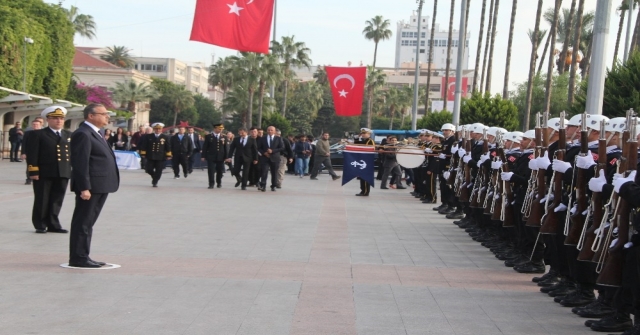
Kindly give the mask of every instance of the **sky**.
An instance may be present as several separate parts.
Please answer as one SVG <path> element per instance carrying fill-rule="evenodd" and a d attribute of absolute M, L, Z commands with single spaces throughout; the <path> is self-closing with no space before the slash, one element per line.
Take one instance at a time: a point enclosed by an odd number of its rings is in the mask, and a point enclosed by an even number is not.
<path fill-rule="evenodd" d="M 311 58 L 314 65 L 346 66 L 350 60 L 354 67 L 362 62 L 369 65 L 373 63 L 374 43 L 365 39 L 362 33 L 366 21 L 379 14 L 391 21 L 392 39 L 379 43 L 377 66 L 393 68 L 395 59 L 395 41 L 398 21 L 409 21 L 412 11 L 417 10 L 416 0 L 315 0 L 309 1 L 277 0 L 276 37 L 295 35 L 295 40 L 304 42 L 311 51 Z M 97 25 L 96 38 L 92 40 L 75 36 L 75 46 L 107 47 L 115 45 L 128 47 L 134 56 L 174 58 L 189 62 L 204 62 L 208 65 L 214 59 L 236 54 L 236 51 L 189 40 L 196 0 L 62 0 L 63 7 L 77 6 L 82 14 L 92 15 Z M 514 30 L 512 60 L 510 75 L 510 89 L 527 79 L 531 47 L 526 31 L 534 28 L 537 0 L 519 0 Z M 491 92 L 502 93 L 512 1 L 502 0 L 500 4 L 496 34 Z M 482 0 L 470 0 L 469 32 L 470 42 L 470 67 L 474 66 L 478 37 Z M 619 18 L 615 10 L 616 3 L 611 12 L 606 64 L 611 67 Z M 451 1 L 439 0 L 436 19 L 442 29 L 448 29 Z M 423 9 L 423 16 L 431 17 L 433 12 L 433 0 L 426 0 Z M 460 0 L 455 2 L 454 29 L 459 28 Z M 595 11 L 596 0 L 585 0 L 585 11 Z M 544 0 L 543 10 L 553 6 L 554 0 Z M 568 9 L 572 1 L 564 0 L 562 5 Z M 237 1 L 239 6 L 244 0 L 227 0 L 230 4 Z M 44 0 L 50 3 L 58 3 L 60 0 Z M 542 29 L 551 28 L 543 22 Z M 538 50 L 541 56 L 543 47 Z"/>

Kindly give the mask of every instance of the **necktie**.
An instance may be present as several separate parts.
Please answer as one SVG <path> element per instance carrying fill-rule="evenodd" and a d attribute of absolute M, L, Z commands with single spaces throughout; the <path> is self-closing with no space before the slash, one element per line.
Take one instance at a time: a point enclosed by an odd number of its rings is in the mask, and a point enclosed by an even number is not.
<path fill-rule="evenodd" d="M 246 139 L 244 136 L 242 139 L 242 146 L 244 147 L 246 143 Z"/>
<path fill-rule="evenodd" d="M 270 136 L 268 137 L 269 143 L 268 142 L 269 149 L 271 147 L 272 137 Z"/>
<path fill-rule="evenodd" d="M 61 132 L 57 131 L 55 132 L 58 137 L 60 137 L 60 133 Z"/>

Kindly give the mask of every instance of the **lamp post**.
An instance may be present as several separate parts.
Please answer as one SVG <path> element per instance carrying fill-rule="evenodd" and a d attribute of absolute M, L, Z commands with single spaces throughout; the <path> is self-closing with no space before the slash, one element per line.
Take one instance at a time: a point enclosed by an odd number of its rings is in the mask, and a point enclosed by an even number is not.
<path fill-rule="evenodd" d="M 418 104 L 419 90 L 419 83 L 420 69 L 419 65 L 420 45 L 421 21 L 421 16 L 424 0 L 417 0 L 418 6 L 418 20 L 416 50 L 415 67 L 414 90 L 414 97 L 412 107 L 412 116 L 411 129 L 416 131 L 417 123 Z M 429 90 L 427 87 L 427 95 L 429 94 Z M 425 112 L 427 107 L 425 106 Z"/>
<path fill-rule="evenodd" d="M 27 44 L 32 44 L 34 43 L 33 39 L 32 39 L 28 37 L 24 37 L 24 53 L 23 60 L 24 65 L 23 70 L 23 92 L 26 92 L 26 80 L 27 62 L 26 56 L 27 54 Z"/>

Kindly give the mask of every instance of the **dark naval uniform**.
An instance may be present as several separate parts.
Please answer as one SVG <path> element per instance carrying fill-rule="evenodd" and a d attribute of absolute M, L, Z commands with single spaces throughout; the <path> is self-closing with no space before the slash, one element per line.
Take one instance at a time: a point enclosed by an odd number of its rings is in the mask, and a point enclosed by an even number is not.
<path fill-rule="evenodd" d="M 226 137 L 220 133 L 217 138 L 215 133 L 206 135 L 202 149 L 202 158 L 207 159 L 208 171 L 208 176 L 209 188 L 213 188 L 216 183 L 219 189 L 221 186 L 221 181 L 225 168 L 224 160 L 228 158 L 228 146 Z"/>
<path fill-rule="evenodd" d="M 364 179 L 360 179 L 360 186 L 361 192 L 356 195 L 363 196 L 368 196 L 370 192 L 371 185 L 366 181 Z M 366 139 L 362 138 L 359 138 L 354 141 L 354 144 L 366 145 L 371 146 L 375 146 L 375 142 L 370 138 Z M 382 165 L 378 168 L 383 169 Z"/>
<path fill-rule="evenodd" d="M 162 175 L 162 171 L 164 170 L 166 160 L 172 157 L 169 135 L 151 133 L 143 136 L 143 140 L 141 141 L 140 154 L 147 159 L 147 163 L 145 167 L 146 172 L 152 177 L 152 183 L 155 188 Z"/>
<path fill-rule="evenodd" d="M 453 213 L 455 209 L 454 193 L 450 186 L 448 185 L 448 181 L 444 178 L 443 173 L 451 168 L 451 149 L 454 144 L 455 140 L 455 136 L 450 136 L 441 143 L 442 148 L 441 153 L 448 156 L 444 159 L 439 159 L 439 171 L 437 172 L 440 180 L 440 184 L 441 199 L 442 203 L 450 208 L 450 210 L 445 212 L 445 214 Z"/>
<path fill-rule="evenodd" d="M 58 134 L 52 129 L 48 127 L 43 129 L 30 132 L 27 156 L 28 172 L 30 177 L 38 176 L 38 180 L 33 180 L 34 198 L 34 204 L 32 214 L 32 222 L 37 232 L 49 231 L 54 232 L 63 230 L 58 217 L 64 198 L 71 173 L 70 158 L 70 132 L 62 129 Z"/>

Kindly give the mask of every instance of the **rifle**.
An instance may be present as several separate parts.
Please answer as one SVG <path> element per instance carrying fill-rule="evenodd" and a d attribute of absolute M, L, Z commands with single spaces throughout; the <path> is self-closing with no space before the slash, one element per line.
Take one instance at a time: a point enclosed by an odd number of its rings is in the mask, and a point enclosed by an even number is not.
<path fill-rule="evenodd" d="M 528 182 L 528 186 L 526 191 L 522 209 L 521 212 L 523 215 L 523 222 L 530 216 L 531 209 L 531 205 L 537 188 L 537 178 L 538 170 L 531 170 L 531 174 Z M 536 148 L 534 151 L 535 157 L 534 159 L 540 156 L 540 152 L 539 152 L 541 141 L 541 131 L 540 124 L 541 116 L 539 112 L 536 115 L 535 138 Z"/>
<path fill-rule="evenodd" d="M 485 181 L 485 171 L 484 166 L 480 166 L 477 172 L 473 190 L 471 195 L 470 206 L 472 208 L 479 208 L 481 203 L 484 198 L 481 198 L 482 188 Z M 487 133 L 486 128 L 483 131 L 482 156 L 488 152 L 488 146 Z"/>
<path fill-rule="evenodd" d="M 451 188 L 455 183 L 457 172 L 456 166 L 458 166 L 458 162 L 459 158 L 458 155 L 456 155 L 452 154 L 450 159 L 449 178 L 447 179 L 447 183 Z M 454 134 L 454 141 L 455 145 L 458 145 L 459 138 L 458 135 L 458 131 L 455 131 Z M 456 125 L 456 130 L 457 130 L 458 125 Z"/>
<path fill-rule="evenodd" d="M 629 229 L 632 213 L 630 204 L 623 198 L 619 196 L 616 210 L 617 214 L 615 218 L 615 222 L 618 236 L 614 243 L 609 249 L 607 258 L 597 280 L 597 284 L 607 286 L 620 287 L 622 284 L 622 274 L 626 255 L 624 246 L 629 240 Z M 636 170 L 636 166 L 638 155 L 637 150 L 638 146 L 636 130 L 637 120 L 635 117 L 631 119 L 630 130 L 630 137 L 626 145 L 628 147 L 626 159 L 620 163 L 625 165 L 623 171 L 626 178 L 632 171 Z M 614 232 L 611 228 L 609 233 Z"/>
<path fill-rule="evenodd" d="M 587 230 L 583 231 L 578 246 L 580 252 L 577 259 L 580 261 L 592 261 L 596 251 L 591 250 L 597 235 L 595 231 L 599 231 L 604 217 L 606 220 L 603 198 L 601 192 L 593 192 L 591 198 L 590 210 L 593 223 L 591 225 Z M 602 176 L 606 174 L 607 154 L 606 150 L 607 142 L 605 134 L 605 121 L 601 121 L 600 130 L 600 135 L 598 147 L 598 161 L 597 166 L 598 174 L 595 176 Z"/>
<path fill-rule="evenodd" d="M 502 188 L 502 208 L 500 220 L 503 222 L 503 227 L 514 227 L 515 225 L 514 209 L 512 205 L 514 198 L 511 182 L 501 180 Z M 506 157 L 503 150 L 500 154 L 500 158 L 503 162 L 502 167 L 502 172 L 509 172 L 509 166 L 507 162 Z"/>
<path fill-rule="evenodd" d="M 464 163 L 463 159 L 460 159 L 464 167 L 464 183 L 460 187 L 460 202 L 465 203 L 470 202 L 470 192 L 469 188 L 472 184 L 471 183 L 471 172 L 469 164 Z M 470 156 L 471 152 L 471 146 L 470 133 L 471 132 L 467 131 L 465 142 L 465 150 Z"/>
<path fill-rule="evenodd" d="M 576 181 L 576 189 L 575 187 L 577 211 L 572 215 L 570 215 L 570 227 L 564 242 L 565 245 L 573 246 L 577 246 L 585 224 L 586 216 L 584 213 L 588 210 L 588 200 L 587 195 L 588 181 L 586 177 L 586 170 L 576 167 L 574 167 L 577 176 Z M 591 154 L 588 148 L 588 134 L 585 116 L 583 119 L 581 133 L 581 145 L 580 156 L 592 155 Z M 567 231 L 566 226 L 564 231 Z"/>
<path fill-rule="evenodd" d="M 461 192 L 461 188 L 460 186 L 464 184 L 465 177 L 464 176 L 464 165 L 463 160 L 458 157 L 457 164 L 458 168 L 454 169 L 456 172 L 455 180 L 453 184 L 453 188 L 456 196 L 460 199 Z M 466 141 L 467 143 L 466 134 L 466 130 L 463 129 L 462 134 L 462 143 L 460 143 L 460 148 L 466 148 Z"/>
<path fill-rule="evenodd" d="M 540 227 L 543 213 L 545 204 L 539 203 L 546 195 L 546 172 L 538 170 L 537 176 L 537 193 L 531 204 L 531 211 L 526 223 L 526 226 L 533 227 Z M 549 141 L 547 130 L 548 113 L 546 111 L 543 115 L 543 123 L 541 129 L 542 144 L 539 148 L 540 153 L 538 157 L 543 157 L 546 153 L 548 146 L 548 139 Z M 539 145 L 537 141 L 535 145 Z"/>
<path fill-rule="evenodd" d="M 562 202 L 563 173 L 561 173 L 554 171 L 552 178 L 553 183 L 552 187 L 554 199 L 552 203 L 550 200 L 548 195 L 545 212 L 540 230 L 540 234 L 556 234 L 557 228 L 559 221 L 558 214 L 555 210 Z M 566 131 L 564 122 L 565 118 L 565 113 L 564 111 L 560 113 L 560 123 L 558 144 L 558 148 L 555 153 L 555 158 L 559 160 L 564 161 L 566 150 Z"/>
<path fill-rule="evenodd" d="M 500 214 L 502 208 L 501 201 L 499 204 L 497 212 L 496 209 L 496 202 L 500 200 L 500 196 L 502 192 L 501 188 L 500 190 L 499 179 L 500 169 L 495 170 L 491 168 L 489 169 L 491 176 L 487 190 L 487 194 L 484 201 L 484 210 L 483 214 L 487 215 L 491 215 L 491 219 L 494 220 L 499 220 Z M 503 146 L 502 139 L 502 134 L 498 133 L 495 140 L 496 148 L 494 163 L 500 159 L 498 155 L 498 147 Z M 494 216 L 498 216 L 495 219 Z"/>
<path fill-rule="evenodd" d="M 500 176 L 501 168 L 492 172 L 494 173 L 493 179 L 495 183 L 493 187 L 493 195 L 491 200 L 492 202 L 490 208 L 491 220 L 500 220 L 502 215 L 503 205 L 502 207 L 503 201 L 504 182 L 501 180 Z M 504 142 L 501 134 L 496 140 L 496 160 L 500 160 L 503 165 L 506 161 L 502 159 L 504 159 Z"/>

